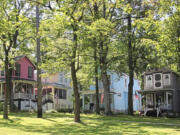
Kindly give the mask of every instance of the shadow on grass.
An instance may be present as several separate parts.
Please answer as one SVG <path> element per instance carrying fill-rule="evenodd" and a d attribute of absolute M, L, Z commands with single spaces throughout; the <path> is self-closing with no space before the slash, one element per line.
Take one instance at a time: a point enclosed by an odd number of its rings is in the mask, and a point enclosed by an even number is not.
<path fill-rule="evenodd" d="M 77 123 L 73 122 L 74 118 L 72 114 L 46 114 L 45 113 L 44 118 L 40 119 L 36 118 L 36 114 L 18 113 L 17 114 L 13 113 L 10 118 L 12 118 L 8 120 L 4 120 L 0 119 L 0 127 L 5 127 L 9 129 L 17 129 L 26 132 L 31 133 L 48 134 L 52 135 L 71 134 L 77 135 L 86 134 L 106 134 L 151 134 L 151 131 L 145 129 L 156 129 L 154 132 L 159 135 L 159 133 L 157 129 L 161 130 L 168 129 L 172 129 L 175 131 L 179 132 L 180 130 L 178 126 L 170 126 L 160 125 L 156 126 L 152 124 L 146 124 L 134 122 L 130 123 L 124 122 L 119 122 L 125 120 L 130 121 L 138 119 L 139 118 L 129 117 L 124 115 L 122 116 L 112 116 L 104 117 L 106 116 L 88 115 L 82 115 L 81 118 L 82 122 L 81 123 Z"/>

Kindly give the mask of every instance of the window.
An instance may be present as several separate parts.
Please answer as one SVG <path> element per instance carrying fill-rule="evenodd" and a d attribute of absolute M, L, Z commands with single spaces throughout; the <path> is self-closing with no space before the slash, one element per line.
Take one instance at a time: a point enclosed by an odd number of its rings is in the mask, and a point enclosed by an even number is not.
<path fill-rule="evenodd" d="M 59 93 L 59 99 L 62 99 L 62 95 L 64 94 L 62 94 L 63 92 L 60 88 Z"/>
<path fill-rule="evenodd" d="M 172 93 L 168 93 L 170 92 L 166 93 L 167 95 L 166 94 L 167 102 L 167 108 L 170 109 L 172 108 L 173 98 L 173 97 Z"/>
<path fill-rule="evenodd" d="M 63 84 L 63 81 L 64 77 L 63 73 L 60 73 L 59 78 L 60 83 Z"/>
<path fill-rule="evenodd" d="M 5 75 L 4 71 L 1 71 L 1 76 L 4 76 Z"/>
<path fill-rule="evenodd" d="M 158 89 L 156 88 L 162 88 L 162 74 L 160 73 L 156 73 L 154 76 L 154 88 Z"/>
<path fill-rule="evenodd" d="M 19 63 L 16 63 L 15 66 L 15 76 L 20 76 L 21 66 Z"/>
<path fill-rule="evenodd" d="M 59 90 L 55 89 L 54 94 L 54 98 L 57 99 L 58 97 L 58 91 Z"/>
<path fill-rule="evenodd" d="M 67 84 L 67 78 L 64 78 L 64 83 Z"/>
<path fill-rule="evenodd" d="M 55 98 L 59 97 L 57 98 L 59 99 L 66 99 L 67 95 L 66 90 L 60 89 L 55 89 Z"/>
<path fill-rule="evenodd" d="M 146 78 L 146 88 L 151 88 L 153 86 L 152 79 L 152 75 L 147 75 Z"/>
<path fill-rule="evenodd" d="M 63 92 L 62 99 L 66 99 L 66 90 L 62 90 Z"/>
<path fill-rule="evenodd" d="M 163 74 L 163 84 L 166 86 L 170 85 L 170 74 Z"/>
<path fill-rule="evenodd" d="M 33 76 L 33 67 L 28 67 L 28 78 L 32 78 Z"/>

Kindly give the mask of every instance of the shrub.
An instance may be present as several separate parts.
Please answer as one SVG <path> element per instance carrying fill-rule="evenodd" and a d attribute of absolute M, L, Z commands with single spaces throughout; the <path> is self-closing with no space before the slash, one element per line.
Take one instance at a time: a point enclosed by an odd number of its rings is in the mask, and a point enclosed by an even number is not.
<path fill-rule="evenodd" d="M 3 111 L 3 104 L 4 103 L 0 102 L 0 111 Z"/>
<path fill-rule="evenodd" d="M 70 108 L 66 109 L 68 108 L 63 108 L 56 110 L 59 112 L 68 113 L 72 113 L 73 111 L 73 109 L 68 109 Z"/>
<path fill-rule="evenodd" d="M 57 113 L 57 111 L 53 109 L 45 111 L 47 113 Z"/>

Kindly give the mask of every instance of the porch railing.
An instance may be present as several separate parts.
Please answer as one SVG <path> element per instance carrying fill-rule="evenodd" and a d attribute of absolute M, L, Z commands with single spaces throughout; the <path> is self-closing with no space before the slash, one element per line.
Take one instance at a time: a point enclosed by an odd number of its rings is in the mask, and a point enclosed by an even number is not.
<path fill-rule="evenodd" d="M 42 102 L 44 102 L 48 100 L 51 101 L 53 101 L 53 96 L 49 94 L 45 94 L 47 95 L 43 95 L 42 100 Z"/>
<path fill-rule="evenodd" d="M 163 103 L 165 104 L 160 104 L 159 108 L 162 110 L 171 110 L 172 109 L 172 105 L 170 104 Z M 152 106 L 151 104 L 151 106 L 147 105 L 144 107 L 144 111 L 149 110 L 157 109 L 157 107 L 156 106 Z"/>
<path fill-rule="evenodd" d="M 14 95 L 14 99 L 28 99 L 35 100 L 35 95 L 31 94 L 23 93 L 15 93 Z"/>
<path fill-rule="evenodd" d="M 0 100 L 4 100 L 4 95 L 0 95 Z"/>
<path fill-rule="evenodd" d="M 35 100 L 35 95 L 31 94 L 21 93 L 14 93 L 14 99 L 28 99 Z M 0 100 L 4 100 L 4 95 L 0 95 Z"/>

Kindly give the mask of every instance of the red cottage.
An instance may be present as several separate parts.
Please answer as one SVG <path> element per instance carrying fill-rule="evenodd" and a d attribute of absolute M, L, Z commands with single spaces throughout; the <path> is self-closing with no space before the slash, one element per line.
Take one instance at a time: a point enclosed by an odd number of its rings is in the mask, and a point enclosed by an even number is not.
<path fill-rule="evenodd" d="M 36 108 L 36 104 L 34 88 L 35 84 L 34 75 L 35 66 L 27 57 L 23 55 L 24 56 L 19 56 L 14 58 L 15 62 L 14 68 L 11 75 L 12 79 L 12 86 L 14 98 L 14 103 L 20 111 L 21 110 L 25 110 L 34 109 Z M 0 101 L 3 101 L 4 99 L 5 81 L 5 75 L 4 70 L 1 69 L 0 74 Z"/>

